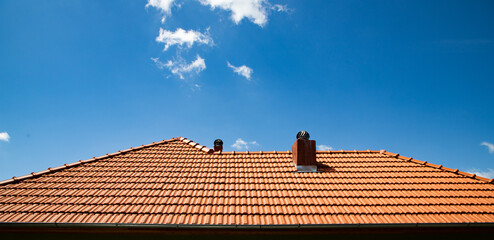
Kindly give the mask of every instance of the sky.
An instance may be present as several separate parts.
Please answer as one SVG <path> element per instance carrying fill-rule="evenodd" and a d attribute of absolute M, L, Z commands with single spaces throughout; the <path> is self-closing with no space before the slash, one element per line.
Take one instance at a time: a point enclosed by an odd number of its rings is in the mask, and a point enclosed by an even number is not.
<path fill-rule="evenodd" d="M 460 1 L 384 1 L 327 0 L 315 1 L 247 0 L 170 0 L 114 1 L 72 0 L 16 1 L 0 0 L 0 180 L 11 178 L 153 142 L 182 136 L 211 148 L 216 138 L 223 139 L 225 151 L 290 151 L 298 130 L 308 131 L 320 150 L 385 150 L 409 157 L 494 178 L 494 1 Z"/>

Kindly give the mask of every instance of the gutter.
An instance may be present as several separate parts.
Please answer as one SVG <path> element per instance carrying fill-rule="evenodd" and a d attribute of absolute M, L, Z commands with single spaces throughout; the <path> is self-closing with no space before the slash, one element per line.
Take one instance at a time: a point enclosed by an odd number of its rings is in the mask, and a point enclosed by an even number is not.
<path fill-rule="evenodd" d="M 223 229 L 227 230 L 238 229 L 243 229 L 247 230 L 252 229 L 366 229 L 389 228 L 463 228 L 494 228 L 494 222 L 486 223 L 415 223 L 411 224 L 407 223 L 399 224 L 298 224 L 276 225 L 211 225 L 189 224 L 144 224 L 122 223 L 24 223 L 0 222 L 0 229 L 7 228 L 25 227 L 34 228 L 134 228 L 165 229 Z"/>

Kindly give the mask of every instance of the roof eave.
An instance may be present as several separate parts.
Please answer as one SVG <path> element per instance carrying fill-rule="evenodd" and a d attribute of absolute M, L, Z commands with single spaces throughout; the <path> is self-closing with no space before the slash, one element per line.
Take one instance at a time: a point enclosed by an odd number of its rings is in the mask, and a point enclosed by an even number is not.
<path fill-rule="evenodd" d="M 121 223 L 41 223 L 7 222 L 0 222 L 0 229 L 6 228 L 21 227 L 44 228 L 42 227 L 69 228 L 75 227 L 80 228 L 147 228 L 180 229 L 331 229 L 364 228 L 441 228 L 474 227 L 481 227 L 494 228 L 494 222 L 480 223 L 389 223 L 367 224 L 297 224 L 275 225 L 213 225 L 191 224 L 143 224 Z"/>

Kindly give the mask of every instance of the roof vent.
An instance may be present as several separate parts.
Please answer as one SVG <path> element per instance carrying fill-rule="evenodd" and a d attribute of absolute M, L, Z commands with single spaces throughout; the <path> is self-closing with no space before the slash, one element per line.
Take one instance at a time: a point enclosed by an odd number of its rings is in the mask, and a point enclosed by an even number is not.
<path fill-rule="evenodd" d="M 301 131 L 297 134 L 297 138 L 295 142 L 292 146 L 292 158 L 298 172 L 317 172 L 316 149 L 316 142 L 313 140 L 309 140 L 310 134 L 305 131 Z"/>
<path fill-rule="evenodd" d="M 297 133 L 296 139 L 304 139 L 309 140 L 310 136 L 310 134 L 306 131 L 301 131 Z"/>
<path fill-rule="evenodd" d="M 223 148 L 223 141 L 220 139 L 216 139 L 214 142 L 214 151 L 217 152 L 217 151 L 222 152 Z"/>

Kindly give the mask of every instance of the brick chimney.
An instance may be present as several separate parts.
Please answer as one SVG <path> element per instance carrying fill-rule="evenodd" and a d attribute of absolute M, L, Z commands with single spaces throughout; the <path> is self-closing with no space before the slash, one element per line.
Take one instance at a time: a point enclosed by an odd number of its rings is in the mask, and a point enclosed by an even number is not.
<path fill-rule="evenodd" d="M 296 167 L 298 172 L 317 172 L 316 151 L 316 144 L 315 140 L 309 140 L 310 134 L 305 131 L 301 131 L 297 134 L 297 138 L 295 142 L 292 146 L 292 155 L 293 161 Z"/>

